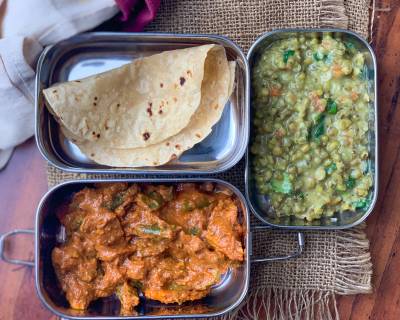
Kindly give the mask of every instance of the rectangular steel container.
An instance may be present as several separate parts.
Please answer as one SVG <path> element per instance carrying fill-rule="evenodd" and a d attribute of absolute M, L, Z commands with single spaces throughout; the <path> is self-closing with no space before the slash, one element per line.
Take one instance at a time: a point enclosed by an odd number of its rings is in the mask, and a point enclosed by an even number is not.
<path fill-rule="evenodd" d="M 50 190 L 43 198 L 38 207 L 36 216 L 35 237 L 35 262 L 36 286 L 38 294 L 43 303 L 54 313 L 61 317 L 71 319 L 153 319 L 209 317 L 223 314 L 232 310 L 242 302 L 248 290 L 250 271 L 250 259 L 249 214 L 244 196 L 234 186 L 221 180 L 197 178 L 199 179 L 172 179 L 156 180 L 152 179 L 96 180 L 79 180 L 67 182 L 59 185 Z M 246 231 L 243 243 L 245 250 L 245 259 L 241 266 L 228 272 L 222 279 L 220 283 L 212 288 L 210 294 L 201 300 L 185 303 L 183 308 L 188 310 L 187 314 L 176 313 L 180 306 L 163 304 L 155 301 L 148 301 L 142 296 L 138 316 L 119 317 L 118 299 L 112 297 L 100 299 L 91 305 L 88 310 L 84 312 L 69 309 L 68 304 L 57 283 L 58 283 L 51 260 L 51 253 L 53 249 L 63 238 L 61 225 L 55 214 L 55 209 L 74 193 L 88 186 L 101 182 L 121 182 L 138 183 L 172 184 L 192 182 L 196 183 L 209 182 L 230 189 L 238 198 L 240 205 L 240 218 Z M 165 307 L 167 311 L 164 315 L 149 315 Z M 192 313 L 197 309 L 205 307 L 210 311 L 204 313 Z"/>
<path fill-rule="evenodd" d="M 249 73 L 247 60 L 240 48 L 227 38 L 213 35 L 189 35 L 145 33 L 85 33 L 60 42 L 53 46 L 47 47 L 39 58 L 37 70 L 35 103 L 36 115 L 36 139 L 38 147 L 45 159 L 58 168 L 70 172 L 93 173 L 142 174 L 146 173 L 163 174 L 187 174 L 214 173 L 226 170 L 235 165 L 243 156 L 248 143 L 249 119 L 248 115 L 249 101 L 248 97 L 249 85 Z M 227 54 L 228 60 L 237 62 L 235 88 L 218 123 L 214 126 L 211 134 L 204 140 L 185 152 L 179 159 L 159 167 L 123 168 L 116 168 L 96 164 L 85 156 L 76 145 L 64 137 L 58 125 L 46 108 L 43 99 L 42 90 L 55 83 L 78 79 L 109 70 L 130 62 L 136 58 L 151 55 L 164 51 L 185 48 L 205 44 L 218 44 L 224 46 Z"/>
<path fill-rule="evenodd" d="M 373 98 L 370 103 L 369 136 L 369 153 L 370 167 L 373 173 L 373 185 L 370 191 L 372 200 L 370 205 L 367 209 L 354 212 L 340 212 L 329 218 L 322 218 L 309 223 L 302 220 L 287 217 L 279 219 L 275 218 L 270 212 L 269 208 L 268 197 L 258 194 L 251 168 L 252 157 L 249 151 L 247 151 L 246 158 L 246 171 L 245 175 L 246 191 L 246 195 L 250 209 L 262 222 L 273 227 L 296 229 L 343 229 L 352 227 L 364 221 L 374 208 L 377 199 L 378 189 L 378 117 L 377 94 L 377 67 L 375 55 L 371 47 L 365 40 L 355 33 L 347 30 L 335 29 L 286 29 L 269 32 L 259 37 L 254 43 L 250 49 L 247 56 L 251 75 L 254 63 L 258 58 L 261 52 L 265 50 L 275 41 L 287 38 L 293 35 L 315 33 L 322 34 L 327 32 L 340 33 L 344 40 L 351 42 L 359 50 L 364 54 L 366 63 L 368 70 L 368 78 L 370 85 L 370 91 Z M 250 88 L 250 147 L 251 145 L 253 136 L 252 127 L 252 114 L 254 113 L 251 100 L 252 88 Z"/>

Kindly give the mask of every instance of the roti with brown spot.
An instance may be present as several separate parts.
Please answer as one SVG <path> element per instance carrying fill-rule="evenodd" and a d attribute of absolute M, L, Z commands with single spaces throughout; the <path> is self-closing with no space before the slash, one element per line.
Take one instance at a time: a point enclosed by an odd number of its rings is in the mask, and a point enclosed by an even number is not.
<path fill-rule="evenodd" d="M 82 143 L 80 141 L 76 143 L 82 151 L 90 158 L 98 163 L 110 166 L 119 167 L 131 167 L 154 166 L 154 163 L 161 165 L 177 158 L 185 151 L 189 149 L 207 137 L 211 132 L 213 126 L 217 123 L 221 116 L 225 105 L 233 89 L 235 76 L 235 62 L 228 62 L 224 48 L 220 46 L 214 46 L 208 53 L 205 64 L 204 73 L 204 77 L 201 88 L 201 99 L 200 106 L 191 118 L 187 126 L 178 133 L 158 143 L 150 145 L 146 147 L 121 149 L 115 148 L 105 148 L 98 144 L 87 141 Z"/>
<path fill-rule="evenodd" d="M 158 143 L 177 134 L 188 125 L 192 117 L 200 106 L 206 61 L 211 52 L 218 50 L 219 46 L 213 45 L 205 45 L 196 47 L 163 52 L 159 54 L 137 59 L 130 63 L 118 68 L 96 75 L 79 80 L 57 84 L 43 91 L 47 105 L 51 113 L 55 115 L 58 122 L 68 130 L 79 144 L 93 143 L 93 147 L 123 149 L 145 147 Z"/>

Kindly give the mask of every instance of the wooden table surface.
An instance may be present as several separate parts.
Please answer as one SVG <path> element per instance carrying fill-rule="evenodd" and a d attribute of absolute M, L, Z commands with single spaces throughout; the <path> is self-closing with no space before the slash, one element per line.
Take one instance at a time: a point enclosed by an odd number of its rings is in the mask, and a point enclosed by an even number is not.
<path fill-rule="evenodd" d="M 400 320 L 400 254 L 397 254 L 400 249 L 400 103 L 399 99 L 400 89 L 400 0 L 383 0 L 378 3 L 379 8 L 391 8 L 377 13 L 375 19 L 375 39 L 373 44 L 377 55 L 379 70 L 379 84 L 380 166 L 379 199 L 373 214 L 367 220 L 367 231 L 371 244 L 371 251 L 374 268 L 373 284 L 374 290 L 373 294 L 338 297 L 338 306 L 341 319 L 363 320 L 367 319 L 382 320 Z M 16 228 L 33 228 L 36 205 L 47 188 L 45 169 L 45 163 L 35 146 L 33 138 L 17 148 L 9 164 L 0 174 L 0 234 Z M 43 307 L 35 294 L 34 273 L 31 268 L 21 267 L 0 263 L 0 281 L 1 285 L 0 296 L 0 320 L 47 319 L 57 319 Z M 33 244 L 29 235 L 11 242 L 7 250 L 13 253 L 13 256 L 33 259 Z"/>

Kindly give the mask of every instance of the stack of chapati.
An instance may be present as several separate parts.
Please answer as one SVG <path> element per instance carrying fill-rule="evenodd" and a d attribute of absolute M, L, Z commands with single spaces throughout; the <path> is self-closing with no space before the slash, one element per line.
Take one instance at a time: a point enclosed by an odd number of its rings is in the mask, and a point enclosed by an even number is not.
<path fill-rule="evenodd" d="M 224 107 L 233 89 L 235 69 L 235 62 L 228 62 L 224 47 L 217 45 L 204 45 L 191 48 L 163 52 L 155 55 L 137 59 L 117 69 L 83 79 L 58 84 L 43 91 L 50 112 L 55 116 L 65 136 L 76 144 L 84 154 L 97 163 L 117 167 L 158 166 L 176 158 L 209 135 L 214 124 L 220 119 Z"/>

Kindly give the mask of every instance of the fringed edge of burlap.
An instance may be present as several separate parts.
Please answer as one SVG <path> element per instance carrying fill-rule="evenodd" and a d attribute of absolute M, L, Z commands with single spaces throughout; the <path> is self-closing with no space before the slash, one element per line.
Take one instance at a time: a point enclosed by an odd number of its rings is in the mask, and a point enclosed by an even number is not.
<path fill-rule="evenodd" d="M 320 3 L 321 4 L 319 17 L 320 21 L 319 25 L 322 27 L 327 27 L 347 29 L 349 20 L 346 12 L 343 0 L 321 0 Z"/>
<path fill-rule="evenodd" d="M 370 14 L 369 21 L 369 31 L 368 40 L 371 45 L 374 39 L 375 17 L 375 15 L 376 5 L 375 0 L 371 0 Z"/>
<path fill-rule="evenodd" d="M 222 317 L 221 320 L 251 320 L 258 319 L 279 320 L 283 319 L 288 320 L 324 319 L 325 320 L 338 320 L 339 318 L 334 292 L 322 291 L 318 289 L 307 290 L 301 289 L 275 288 L 265 287 L 259 288 L 249 294 L 244 302 L 243 307 L 236 311 Z"/>
<path fill-rule="evenodd" d="M 334 268 L 335 276 L 334 289 L 335 293 L 342 295 L 346 295 L 368 293 L 372 292 L 371 280 L 373 272 L 373 266 L 371 261 L 371 257 L 369 249 L 369 241 L 364 231 L 365 227 L 365 223 L 357 227 L 345 231 L 337 231 L 336 251 L 337 257 L 336 264 L 336 268 Z"/>
<path fill-rule="evenodd" d="M 375 15 L 377 15 L 379 13 L 389 13 L 392 9 L 393 8 L 389 5 L 386 7 L 377 7 L 376 2 L 376 0 L 370 0 L 370 14 L 369 29 L 369 33 L 368 37 L 369 39 L 369 43 L 371 43 L 374 41 L 375 23 Z"/>
<path fill-rule="evenodd" d="M 368 293 L 372 291 L 371 285 L 372 269 L 371 257 L 369 250 L 369 242 L 364 231 L 366 225 L 364 223 L 359 226 L 345 231 L 336 231 L 336 265 L 332 282 L 333 288 L 330 290 L 324 290 L 320 288 L 311 289 L 270 287 L 259 287 L 249 293 L 241 306 L 235 311 L 220 318 L 223 320 L 251 320 L 258 319 L 279 320 L 283 319 L 288 320 L 311 320 L 315 319 L 334 320 L 339 320 L 339 316 L 337 308 L 336 294 L 345 295 Z"/>

